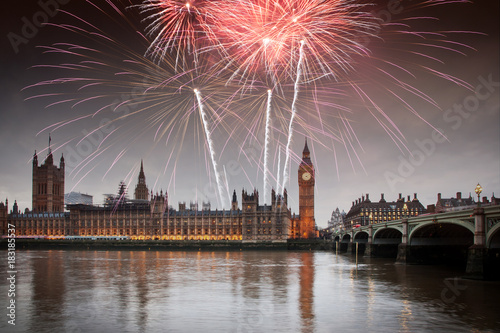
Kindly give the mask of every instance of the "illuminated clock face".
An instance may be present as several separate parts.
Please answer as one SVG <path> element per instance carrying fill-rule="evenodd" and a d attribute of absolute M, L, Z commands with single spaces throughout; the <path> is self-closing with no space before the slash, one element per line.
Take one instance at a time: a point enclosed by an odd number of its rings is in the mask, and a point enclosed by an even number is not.
<path fill-rule="evenodd" d="M 305 172 L 304 174 L 303 172 L 302 179 L 306 181 L 307 181 L 311 179 L 311 174 L 307 172 Z"/>

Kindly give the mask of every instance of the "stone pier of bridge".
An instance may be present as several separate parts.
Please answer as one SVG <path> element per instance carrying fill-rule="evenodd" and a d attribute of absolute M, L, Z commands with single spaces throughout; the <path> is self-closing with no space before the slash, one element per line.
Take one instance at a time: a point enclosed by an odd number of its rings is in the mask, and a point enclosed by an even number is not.
<path fill-rule="evenodd" d="M 488 249 L 486 246 L 485 219 L 485 213 L 483 208 L 477 207 L 473 212 L 475 224 L 474 239 L 474 244 L 468 250 L 466 277 L 473 279 L 485 279 L 490 275 L 488 271 L 489 270 L 488 259 Z"/>

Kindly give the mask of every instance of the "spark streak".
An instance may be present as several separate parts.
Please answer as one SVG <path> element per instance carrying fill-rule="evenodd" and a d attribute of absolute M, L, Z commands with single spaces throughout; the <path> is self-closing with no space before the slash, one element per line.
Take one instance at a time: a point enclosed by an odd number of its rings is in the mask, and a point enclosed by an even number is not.
<path fill-rule="evenodd" d="M 294 98 L 292 104 L 291 111 L 291 115 L 288 132 L 288 139 L 286 149 L 286 155 L 284 168 L 283 183 L 282 190 L 284 191 L 285 186 L 288 181 L 289 175 L 289 168 L 290 148 L 293 137 L 293 122 L 297 111 L 296 108 L 296 102 L 297 102 L 300 83 L 300 79 L 302 74 L 302 69 L 303 57 L 304 53 L 303 50 L 305 42 L 302 39 L 299 51 L 299 59 L 297 65 L 297 73 L 294 88 Z"/>
<path fill-rule="evenodd" d="M 268 91 L 268 96 L 266 112 L 265 144 L 264 157 L 264 182 L 263 186 L 264 192 L 264 202 L 267 202 L 267 197 L 268 189 L 267 189 L 269 169 L 268 166 L 269 144 L 270 136 L 270 117 L 271 109 L 272 91 L 270 88 Z"/>
<path fill-rule="evenodd" d="M 220 204 L 224 207 L 225 203 L 223 192 L 224 190 L 221 181 L 219 173 L 217 169 L 217 163 L 215 157 L 215 152 L 213 146 L 213 142 L 211 137 L 211 133 L 208 127 L 208 123 L 206 118 L 206 114 L 204 110 L 200 91 L 198 89 L 194 89 L 195 94 L 197 99 L 199 109 L 203 124 L 207 142 L 210 154 L 211 160 L 215 175 L 217 187 L 219 195 L 218 199 Z"/>
<path fill-rule="evenodd" d="M 277 173 L 276 190 L 279 194 L 280 192 L 280 173 L 281 155 L 281 150 L 279 150 L 278 153 L 278 166 Z"/>

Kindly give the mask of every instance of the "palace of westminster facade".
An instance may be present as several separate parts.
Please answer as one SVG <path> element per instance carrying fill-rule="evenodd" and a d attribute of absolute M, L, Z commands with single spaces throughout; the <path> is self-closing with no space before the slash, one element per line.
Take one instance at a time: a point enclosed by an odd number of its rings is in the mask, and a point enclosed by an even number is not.
<path fill-rule="evenodd" d="M 286 189 L 282 195 L 272 190 L 271 205 L 259 205 L 259 194 L 255 189 L 252 193 L 242 190 L 240 208 L 235 190 L 232 195 L 231 210 L 211 210 L 209 205 L 204 204 L 200 211 L 195 203 L 186 208 L 186 204 L 179 204 L 179 209 L 175 210 L 169 205 L 167 192 L 154 195 L 148 190 L 142 162 L 133 200 L 127 200 L 118 196 L 101 206 L 85 204 L 66 204 L 65 212 L 64 191 L 65 166 L 64 157 L 61 156 L 59 167 L 55 166 L 50 146 L 46 160 L 39 166 L 36 151 L 33 157 L 32 211 L 20 212 L 16 203 L 8 214 L 8 201 L 0 203 L 0 223 L 2 235 L 7 235 L 7 224 L 15 225 L 16 236 L 35 237 L 62 238 L 67 236 L 104 237 L 126 236 L 131 239 L 146 240 L 229 240 L 252 241 L 285 241 L 289 239 L 310 239 L 317 236 L 314 215 L 314 195 L 315 173 L 306 141 L 303 152 L 303 157 L 298 169 L 299 195 L 299 215 L 291 214 L 288 204 Z"/>

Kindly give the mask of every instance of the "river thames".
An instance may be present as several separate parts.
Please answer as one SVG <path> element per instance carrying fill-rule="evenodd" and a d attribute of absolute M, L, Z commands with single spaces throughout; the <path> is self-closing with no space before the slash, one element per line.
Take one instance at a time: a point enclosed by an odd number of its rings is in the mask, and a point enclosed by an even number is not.
<path fill-rule="evenodd" d="M 1 284 L 4 314 L 0 327 L 0 332 L 274 332 L 500 332 L 500 282 L 489 282 L 460 279 L 461 270 L 439 266 L 399 265 L 388 259 L 361 258 L 357 268 L 353 257 L 327 252 L 247 251 L 221 252 L 115 251 L 30 250 L 16 252 L 16 326 L 8 325 L 8 283 Z M 0 264 L 5 277 L 7 270 L 7 259 Z"/>

